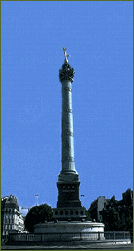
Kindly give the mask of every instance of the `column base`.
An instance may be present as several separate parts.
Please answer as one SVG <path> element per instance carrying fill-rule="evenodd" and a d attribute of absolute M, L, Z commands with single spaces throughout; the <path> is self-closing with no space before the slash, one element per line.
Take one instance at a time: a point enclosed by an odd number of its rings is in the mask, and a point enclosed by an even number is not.
<path fill-rule="evenodd" d="M 86 217 L 85 210 L 83 207 L 69 207 L 67 208 L 53 208 L 53 219 L 55 222 L 58 221 L 84 221 Z"/>
<path fill-rule="evenodd" d="M 58 182 L 79 182 L 79 176 L 77 172 L 75 171 L 77 170 L 62 170 L 58 176 Z"/>
<path fill-rule="evenodd" d="M 57 184 L 58 190 L 58 195 L 57 208 L 76 207 L 81 207 L 81 201 L 79 199 L 79 189 L 80 181 L 74 182 L 59 182 L 58 180 Z"/>

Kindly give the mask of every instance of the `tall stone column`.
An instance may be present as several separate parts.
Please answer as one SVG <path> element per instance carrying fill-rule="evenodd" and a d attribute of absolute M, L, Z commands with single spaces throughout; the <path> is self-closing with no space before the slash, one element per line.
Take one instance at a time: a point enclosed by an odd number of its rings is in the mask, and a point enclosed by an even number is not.
<path fill-rule="evenodd" d="M 81 213 L 81 217 L 84 217 L 84 211 L 82 211 L 81 202 L 79 199 L 79 187 L 80 183 L 78 174 L 75 168 L 74 155 L 74 143 L 73 124 L 72 101 L 72 84 L 75 71 L 74 70 L 69 64 L 68 61 L 66 51 L 64 51 L 65 53 L 65 58 L 64 63 L 59 71 L 59 78 L 62 85 L 62 141 L 62 169 L 58 177 L 57 188 L 58 186 L 58 194 L 57 209 L 60 208 L 60 214 L 58 217 L 59 211 L 59 210 L 55 211 L 56 209 L 54 209 L 54 216 L 55 218 L 57 212 L 58 219 L 63 220 L 61 219 L 66 219 L 68 216 L 69 212 L 72 214 L 71 216 L 74 220 L 79 218 L 80 216 L 80 211 Z M 71 210 L 71 211 L 66 211 L 67 208 Z"/>
<path fill-rule="evenodd" d="M 75 73 L 73 68 L 65 61 L 65 62 L 62 67 L 62 68 L 59 72 L 59 77 L 62 84 L 62 170 L 58 180 L 60 181 L 64 181 L 68 180 L 72 181 L 77 180 L 78 182 L 78 174 L 75 169 L 74 154 L 74 141 L 73 126 L 73 122 L 72 103 L 72 85 L 74 74 Z"/>

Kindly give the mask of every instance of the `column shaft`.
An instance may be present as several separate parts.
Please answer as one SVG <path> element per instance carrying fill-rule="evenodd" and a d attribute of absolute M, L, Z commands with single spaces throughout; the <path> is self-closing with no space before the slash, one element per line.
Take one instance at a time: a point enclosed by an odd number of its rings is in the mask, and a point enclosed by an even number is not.
<path fill-rule="evenodd" d="M 65 171 L 69 171 L 67 170 L 73 171 L 77 171 L 75 170 L 74 155 L 74 147 L 73 128 L 73 123 L 72 104 L 72 89 L 71 82 L 68 81 L 68 80 L 64 80 L 66 81 L 62 82 L 62 170 Z"/>

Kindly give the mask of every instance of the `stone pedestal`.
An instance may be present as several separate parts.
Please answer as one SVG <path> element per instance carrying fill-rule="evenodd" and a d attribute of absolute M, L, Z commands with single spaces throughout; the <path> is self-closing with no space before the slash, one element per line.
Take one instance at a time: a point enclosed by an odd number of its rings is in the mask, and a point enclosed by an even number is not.
<path fill-rule="evenodd" d="M 81 207 L 81 203 L 79 199 L 79 188 L 80 182 L 57 182 L 58 191 L 58 195 L 57 208 L 65 207 L 69 208 L 67 207 Z"/>
<path fill-rule="evenodd" d="M 34 229 L 34 233 L 46 233 L 49 237 L 49 242 L 51 238 L 53 242 L 54 241 L 58 241 L 59 235 L 60 234 L 61 241 L 66 240 L 64 241 L 69 241 L 76 240 L 74 241 L 84 240 L 88 241 L 89 240 L 104 240 L 104 224 L 100 223 L 92 222 L 89 221 L 85 222 L 74 221 L 74 222 L 61 221 L 59 222 L 54 223 L 52 222 L 48 223 L 40 224 L 35 225 Z M 50 234 L 50 235 L 47 234 L 51 233 Z M 61 235 L 62 233 L 62 237 Z"/>
<path fill-rule="evenodd" d="M 53 217 L 54 221 L 74 221 L 72 220 L 80 221 L 84 220 L 86 216 L 85 213 L 85 209 L 81 207 L 66 207 L 61 208 L 53 208 Z"/>

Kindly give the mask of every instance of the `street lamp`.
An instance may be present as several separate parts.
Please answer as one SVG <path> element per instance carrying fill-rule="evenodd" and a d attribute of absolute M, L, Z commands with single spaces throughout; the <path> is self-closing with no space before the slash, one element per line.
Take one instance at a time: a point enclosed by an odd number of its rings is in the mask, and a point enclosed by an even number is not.
<path fill-rule="evenodd" d="M 84 197 L 86 195 L 81 195 L 81 197 Z M 84 200 L 82 201 L 84 202 Z M 83 204 L 84 204 L 85 203 L 83 203 Z"/>
<path fill-rule="evenodd" d="M 37 207 L 38 197 L 39 195 L 38 194 L 34 195 L 36 196 L 36 205 Z"/>

